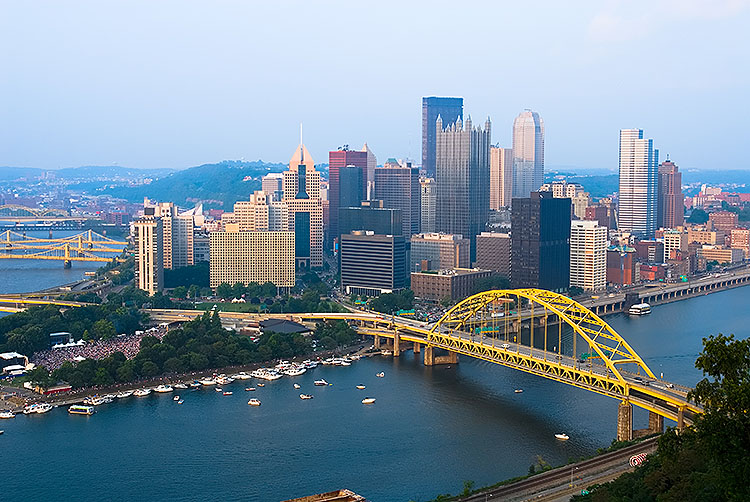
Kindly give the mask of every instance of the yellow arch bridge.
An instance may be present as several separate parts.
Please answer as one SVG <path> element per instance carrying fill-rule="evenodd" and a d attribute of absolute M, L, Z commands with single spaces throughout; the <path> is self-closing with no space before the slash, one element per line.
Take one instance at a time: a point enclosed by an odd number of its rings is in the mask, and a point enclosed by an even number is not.
<path fill-rule="evenodd" d="M 65 268 L 70 267 L 73 261 L 94 262 L 109 262 L 115 259 L 121 261 L 119 257 L 113 256 L 122 254 L 128 242 L 115 240 L 90 230 L 66 237 L 58 238 L 42 238 L 28 237 L 24 234 L 8 230 L 0 234 L 0 259 L 26 259 L 63 261 Z"/>

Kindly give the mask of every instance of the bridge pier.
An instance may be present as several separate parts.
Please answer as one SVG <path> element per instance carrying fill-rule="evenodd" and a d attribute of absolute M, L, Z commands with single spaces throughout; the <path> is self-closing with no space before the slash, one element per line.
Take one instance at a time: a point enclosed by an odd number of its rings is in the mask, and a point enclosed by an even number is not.
<path fill-rule="evenodd" d="M 375 349 L 380 349 L 381 347 L 381 343 L 380 336 L 378 335 L 374 335 L 374 340 L 373 344 Z"/>
<path fill-rule="evenodd" d="M 420 353 L 421 349 L 421 345 L 417 342 L 414 342 L 413 347 L 413 352 L 416 354 Z"/>
<path fill-rule="evenodd" d="M 625 400 L 620 403 L 618 407 L 617 436 L 617 441 L 629 441 L 633 439 L 632 414 L 632 406 L 629 401 Z"/>
<path fill-rule="evenodd" d="M 393 345 L 393 356 L 395 357 L 399 357 L 400 355 L 400 336 L 398 330 L 395 330 L 394 334 Z"/>
<path fill-rule="evenodd" d="M 655 433 L 662 433 L 664 430 L 664 419 L 662 416 L 650 411 L 649 412 L 649 424 L 648 429 L 650 434 Z"/>
<path fill-rule="evenodd" d="M 434 361 L 434 349 L 431 345 L 426 345 L 425 347 L 423 359 L 423 364 L 426 366 L 432 366 L 435 364 Z"/>
<path fill-rule="evenodd" d="M 63 264 L 64 269 L 68 269 L 72 268 L 72 262 L 69 260 L 65 260 Z"/>
<path fill-rule="evenodd" d="M 458 354 L 448 350 L 448 354 L 444 356 L 438 356 L 434 354 L 435 348 L 429 345 L 425 345 L 424 352 L 423 364 L 426 366 L 440 365 L 445 364 L 458 364 Z"/>
<path fill-rule="evenodd" d="M 684 421 L 684 408 L 685 407 L 681 406 L 678 408 L 677 427 L 678 431 L 682 431 L 683 430 L 685 426 Z"/>

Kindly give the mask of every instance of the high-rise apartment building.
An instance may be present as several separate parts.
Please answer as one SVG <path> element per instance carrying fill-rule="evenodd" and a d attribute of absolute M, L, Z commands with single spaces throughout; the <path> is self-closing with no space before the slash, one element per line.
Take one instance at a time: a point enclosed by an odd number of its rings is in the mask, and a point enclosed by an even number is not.
<path fill-rule="evenodd" d="M 421 218 L 420 232 L 436 232 L 437 189 L 436 183 L 434 178 L 422 178 L 420 181 L 420 191 Z"/>
<path fill-rule="evenodd" d="M 411 257 L 409 267 L 410 271 L 420 270 L 424 261 L 430 262 L 429 268 L 433 270 L 459 268 L 469 268 L 471 263 L 470 254 L 470 241 L 460 235 L 436 233 L 422 233 L 411 236 Z"/>
<path fill-rule="evenodd" d="M 744 259 L 750 259 L 750 230 L 746 228 L 735 228 L 731 230 L 731 247 L 734 249 L 739 249 L 743 251 L 744 255 Z"/>
<path fill-rule="evenodd" d="M 138 288 L 147 292 L 152 295 L 164 288 L 163 263 L 163 226 L 161 218 L 155 215 L 154 208 L 145 207 L 144 217 L 132 221 L 132 232 L 135 248 L 135 280 Z"/>
<path fill-rule="evenodd" d="M 511 281 L 514 287 L 531 287 L 559 291 L 568 289 L 570 274 L 570 235 L 571 219 L 570 198 L 553 198 L 549 192 L 532 192 L 529 198 L 520 198 L 513 201 L 511 221 Z"/>
<path fill-rule="evenodd" d="M 144 214 L 150 214 L 161 219 L 161 224 L 163 265 L 163 269 L 171 269 L 194 265 L 193 237 L 194 228 L 194 218 L 192 214 L 178 214 L 178 207 L 173 202 L 154 203 L 145 198 L 144 203 Z"/>
<path fill-rule="evenodd" d="M 210 287 L 215 288 L 222 283 L 234 284 L 240 282 L 246 285 L 252 282 L 262 283 L 271 282 L 279 288 L 292 288 L 295 284 L 295 237 L 293 232 L 285 231 L 239 231 L 239 224 L 229 224 L 227 231 L 210 232 Z"/>
<path fill-rule="evenodd" d="M 463 118 L 463 98 L 451 97 L 422 97 L 422 170 L 426 171 L 428 177 L 435 177 L 436 173 L 436 120 L 439 115 L 442 119 L 443 123 L 447 124 L 451 124 Z"/>
<path fill-rule="evenodd" d="M 375 199 L 383 201 L 383 208 L 397 209 L 401 210 L 402 226 L 402 235 L 407 237 L 419 233 L 421 215 L 419 170 L 409 162 L 402 164 L 389 160 L 384 166 L 375 169 Z"/>
<path fill-rule="evenodd" d="M 597 291 L 606 288 L 607 262 L 607 228 L 600 226 L 594 221 L 586 221 L 576 220 L 571 223 L 570 244 L 570 285 L 582 288 L 587 291 Z"/>
<path fill-rule="evenodd" d="M 334 240 L 338 239 L 339 234 L 338 221 L 338 212 L 340 207 L 358 207 L 361 201 L 367 199 L 367 185 L 368 151 L 349 150 L 347 145 L 337 150 L 329 152 L 329 230 L 328 235 L 329 241 L 328 245 L 332 246 Z M 359 187 L 351 186 L 358 181 Z"/>
<path fill-rule="evenodd" d="M 304 145 L 300 144 L 290 161 L 289 170 L 284 173 L 284 191 L 283 202 L 287 205 L 289 219 L 287 229 L 294 232 L 295 240 L 294 246 L 296 266 L 301 268 L 322 267 L 323 263 L 323 215 L 322 210 L 320 173 L 315 169 L 313 160 Z"/>
<path fill-rule="evenodd" d="M 513 159 L 512 148 L 490 147 L 490 209 L 497 210 L 511 205 L 513 173 Z"/>
<path fill-rule="evenodd" d="M 658 166 L 658 202 L 657 213 L 658 217 L 657 224 L 657 228 L 675 228 L 684 224 L 684 196 L 681 189 L 681 174 L 678 169 L 678 166 L 669 160 L 665 161 Z"/>
<path fill-rule="evenodd" d="M 506 278 L 510 278 L 511 272 L 511 234 L 495 232 L 482 232 L 477 238 L 477 253 L 475 266 L 481 269 L 490 270 Z"/>
<path fill-rule="evenodd" d="M 390 292 L 404 288 L 407 284 L 406 253 L 405 241 L 403 236 L 384 235 L 377 235 L 372 232 L 357 231 L 350 234 L 341 234 L 340 259 L 341 285 L 346 293 L 364 294 L 370 296 Z"/>
<path fill-rule="evenodd" d="M 544 182 L 544 122 L 538 113 L 530 110 L 525 110 L 514 119 L 512 144 L 513 158 L 513 184 L 512 197 L 524 198 L 529 197 L 530 193 L 538 190 Z"/>
<path fill-rule="evenodd" d="M 442 120 L 439 116 L 436 125 L 436 166 L 437 200 L 436 227 L 439 232 L 462 235 L 470 240 L 472 260 L 475 255 L 475 237 L 484 230 L 488 221 L 489 205 L 489 176 L 491 125 L 488 117 L 483 129 L 479 127 L 473 128 L 470 116 L 463 124 L 460 119 L 444 128 Z"/>
<path fill-rule="evenodd" d="M 619 230 L 629 232 L 637 237 L 646 238 L 652 238 L 657 227 L 658 199 L 657 195 L 658 189 L 658 150 L 653 149 L 653 139 L 643 139 L 643 129 L 622 129 L 620 133 L 619 156 L 619 193 L 618 226 Z"/>

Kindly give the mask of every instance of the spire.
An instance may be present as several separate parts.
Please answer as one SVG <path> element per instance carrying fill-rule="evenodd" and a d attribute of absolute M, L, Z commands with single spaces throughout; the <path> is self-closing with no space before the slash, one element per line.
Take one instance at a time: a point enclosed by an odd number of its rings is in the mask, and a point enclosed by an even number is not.
<path fill-rule="evenodd" d="M 300 126 L 300 147 L 301 145 L 300 152 L 300 164 L 304 164 L 304 156 L 303 135 L 303 126 L 301 121 Z"/>

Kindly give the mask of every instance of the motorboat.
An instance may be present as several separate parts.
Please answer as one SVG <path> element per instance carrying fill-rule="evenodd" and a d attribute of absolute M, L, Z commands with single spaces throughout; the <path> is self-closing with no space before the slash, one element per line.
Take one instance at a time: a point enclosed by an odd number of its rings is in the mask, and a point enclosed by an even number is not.
<path fill-rule="evenodd" d="M 332 358 L 328 358 L 322 361 L 323 366 L 324 365 L 333 365 L 334 363 L 334 359 Z"/>
<path fill-rule="evenodd" d="M 52 410 L 53 408 L 54 407 L 50 404 L 46 403 L 42 403 L 37 406 L 35 413 L 39 414 L 43 414 L 48 412 Z"/>
<path fill-rule="evenodd" d="M 0 430 L 0 435 L 4 434 L 4 430 Z"/>
<path fill-rule="evenodd" d="M 175 389 L 169 385 L 167 385 L 161 384 L 154 389 L 155 392 L 160 393 L 168 393 L 173 391 Z"/>
<path fill-rule="evenodd" d="M 322 379 L 318 380 L 316 380 L 314 381 L 314 385 L 319 386 L 325 386 L 330 385 L 326 380 Z"/>
<path fill-rule="evenodd" d="M 251 378 L 251 376 L 244 372 L 239 372 L 238 374 L 234 375 L 233 374 L 233 378 L 241 380 L 246 380 Z"/>
<path fill-rule="evenodd" d="M 631 306 L 628 311 L 628 315 L 646 315 L 651 313 L 651 308 L 649 304 L 644 302 L 645 303 L 636 304 Z"/>
<path fill-rule="evenodd" d="M 178 404 L 183 404 L 184 400 L 180 399 L 178 402 Z"/>
<path fill-rule="evenodd" d="M 129 390 L 127 391 L 118 392 L 115 396 L 119 399 L 126 398 L 132 396 L 134 392 L 133 390 Z"/>
<path fill-rule="evenodd" d="M 111 400 L 103 396 L 99 397 L 100 396 L 92 396 L 85 399 L 84 398 L 83 404 L 85 405 L 89 405 L 98 406 L 107 403 L 111 402 Z"/>
<path fill-rule="evenodd" d="M 227 391 L 223 392 L 224 397 L 225 396 L 229 396 L 233 394 L 233 392 L 231 391 Z"/>
<path fill-rule="evenodd" d="M 25 406 L 22 411 L 23 414 L 27 415 L 36 413 L 36 410 L 39 405 L 40 404 L 35 403 L 34 404 L 30 404 Z"/>
<path fill-rule="evenodd" d="M 202 386 L 202 384 L 198 381 L 194 381 L 189 384 L 190 389 L 191 388 L 198 388 Z"/>
<path fill-rule="evenodd" d="M 215 385 L 217 382 L 215 379 L 211 378 L 204 378 L 200 380 L 199 379 L 199 383 L 202 385 L 207 386 Z"/>
<path fill-rule="evenodd" d="M 180 400 L 180 396 L 179 395 L 176 395 L 173 397 L 173 401 L 178 401 Z"/>
<path fill-rule="evenodd" d="M 376 399 L 374 398 L 366 398 L 361 401 L 363 405 L 364 404 L 372 404 L 374 403 Z"/>
<path fill-rule="evenodd" d="M 299 395 L 300 399 L 304 400 L 313 399 L 314 396 L 307 394 L 301 394 Z"/>
<path fill-rule="evenodd" d="M 216 387 L 215 390 L 217 392 L 223 392 L 223 389 L 220 387 Z"/>
<path fill-rule="evenodd" d="M 110 402 L 115 401 L 113 400 L 117 398 L 116 394 L 107 394 L 103 396 L 101 398 L 105 400 L 105 402 Z"/>
<path fill-rule="evenodd" d="M 569 436 L 567 434 L 563 433 L 558 433 L 560 434 L 555 434 L 555 437 L 559 440 L 568 440 L 569 438 Z"/>
<path fill-rule="evenodd" d="M 360 384 L 356 386 L 356 388 L 361 390 L 366 388 L 365 385 L 361 384 Z"/>
<path fill-rule="evenodd" d="M 295 376 L 299 376 L 305 373 L 308 370 L 303 366 L 293 366 L 284 371 L 285 375 L 294 377 Z"/>
<path fill-rule="evenodd" d="M 265 385 L 265 384 L 261 382 L 262 383 L 258 383 L 257 386 L 260 387 L 264 387 Z"/>
<path fill-rule="evenodd" d="M 224 375 L 217 377 L 217 383 L 222 385 L 226 385 L 230 384 L 235 380 L 231 377 Z"/>
<path fill-rule="evenodd" d="M 253 391 L 257 390 L 253 387 L 249 387 L 245 388 L 245 391 Z"/>
<path fill-rule="evenodd" d="M 2 411 L 4 412 L 0 412 L 0 419 L 10 419 L 15 418 L 15 414 L 13 412 L 9 411 Z"/>
<path fill-rule="evenodd" d="M 93 406 L 77 405 L 73 405 L 68 408 L 68 413 L 72 414 L 89 415 L 94 415 L 95 411 Z"/>
<path fill-rule="evenodd" d="M 515 389 L 514 392 L 517 393 L 523 393 L 523 389 Z"/>
<path fill-rule="evenodd" d="M 318 362 L 310 360 L 304 360 L 302 364 L 306 367 L 304 368 L 311 369 L 316 368 L 318 364 Z"/>
<path fill-rule="evenodd" d="M 137 397 L 143 397 L 147 396 L 151 393 L 151 389 L 139 389 L 134 391 L 133 395 Z"/>
<path fill-rule="evenodd" d="M 300 389 L 301 386 L 298 384 L 296 383 L 292 386 L 296 389 Z"/>
<path fill-rule="evenodd" d="M 381 355 L 386 356 L 392 356 L 393 354 L 393 352 L 389 350 L 381 350 Z"/>
<path fill-rule="evenodd" d="M 261 405 L 261 401 L 258 399 L 253 398 L 248 401 L 248 405 L 253 406 L 259 406 Z"/>
<path fill-rule="evenodd" d="M 376 377 L 383 378 L 385 376 L 384 372 L 380 372 L 376 374 Z"/>
<path fill-rule="evenodd" d="M 176 383 L 178 384 L 174 384 L 173 387 L 175 389 L 180 389 L 185 390 L 183 389 L 188 389 L 188 387 L 186 384 L 182 383 Z"/>

